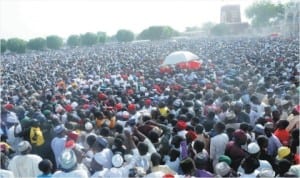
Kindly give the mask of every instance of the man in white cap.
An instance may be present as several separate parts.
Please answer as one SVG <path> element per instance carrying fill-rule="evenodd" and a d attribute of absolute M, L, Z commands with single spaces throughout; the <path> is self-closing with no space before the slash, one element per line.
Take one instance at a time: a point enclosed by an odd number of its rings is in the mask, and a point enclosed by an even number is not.
<path fill-rule="evenodd" d="M 258 159 L 260 154 L 260 148 L 258 144 L 253 142 L 254 143 L 250 143 L 247 148 L 247 151 L 250 155 L 251 156 Z M 259 167 L 255 170 L 261 171 L 266 169 L 270 170 L 274 170 L 273 169 L 270 163 L 266 160 L 258 160 L 259 162 Z M 244 174 L 244 170 L 241 166 L 241 164 L 238 169 L 238 173 Z"/>
<path fill-rule="evenodd" d="M 39 162 L 43 160 L 42 159 L 40 156 L 32 154 L 30 154 L 32 148 L 30 143 L 27 141 L 21 141 L 17 146 L 17 151 L 21 154 L 14 157 L 13 157 L 8 166 L 8 169 L 12 171 L 14 173 L 15 177 L 36 177 L 43 173 L 39 170 L 38 166 Z"/>
<path fill-rule="evenodd" d="M 51 144 L 51 148 L 54 154 L 55 158 L 56 167 L 58 167 L 59 163 L 59 157 L 63 151 L 64 150 L 67 137 L 66 134 L 66 129 L 62 123 L 61 125 L 57 125 L 54 129 L 54 131 L 56 135 L 56 137 L 52 139 Z"/>

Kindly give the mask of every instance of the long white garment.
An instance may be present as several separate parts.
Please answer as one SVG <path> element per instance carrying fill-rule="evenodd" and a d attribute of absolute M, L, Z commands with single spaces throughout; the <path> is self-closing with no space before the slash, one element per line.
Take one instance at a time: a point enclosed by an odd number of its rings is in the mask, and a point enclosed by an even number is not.
<path fill-rule="evenodd" d="M 0 178 L 15 178 L 15 177 L 12 171 L 0 169 Z"/>
<path fill-rule="evenodd" d="M 74 170 L 70 172 L 68 172 L 58 171 L 53 174 L 52 177 L 53 178 L 88 178 L 88 173 L 86 171 L 82 170 Z"/>
<path fill-rule="evenodd" d="M 210 157 L 213 161 L 213 165 L 214 167 L 217 163 L 220 156 L 224 154 L 226 146 L 226 145 L 229 141 L 227 134 L 223 133 L 221 134 L 219 134 L 211 138 L 210 149 Z"/>
<path fill-rule="evenodd" d="M 15 177 L 36 177 L 41 174 L 43 173 L 39 170 L 38 165 L 42 159 L 40 156 L 31 154 L 26 154 L 28 155 L 18 155 L 14 157 L 13 158 L 10 162 L 8 166 L 8 169 L 12 171 L 14 173 Z"/>
<path fill-rule="evenodd" d="M 53 152 L 55 157 L 56 164 L 57 168 L 59 165 L 59 161 L 58 159 L 61 154 L 63 151 L 65 147 L 66 137 L 61 138 L 57 137 L 55 137 L 51 142 L 51 148 Z"/>

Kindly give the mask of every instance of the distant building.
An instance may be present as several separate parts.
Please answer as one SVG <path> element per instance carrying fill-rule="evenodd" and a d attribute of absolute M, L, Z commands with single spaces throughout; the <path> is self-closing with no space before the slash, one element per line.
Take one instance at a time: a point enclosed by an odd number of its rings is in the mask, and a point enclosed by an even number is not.
<path fill-rule="evenodd" d="M 283 28 L 283 34 L 286 36 L 295 36 L 299 35 L 300 17 L 300 2 L 293 2 L 286 6 L 285 9 L 285 13 L 284 20 L 282 24 Z"/>
<path fill-rule="evenodd" d="M 240 5 L 226 5 L 221 7 L 220 22 L 221 24 L 225 24 L 228 29 L 230 34 L 235 34 L 233 35 L 239 34 L 246 33 L 244 32 L 248 29 L 249 25 L 247 22 L 241 22 L 241 18 Z"/>
<path fill-rule="evenodd" d="M 241 23 L 241 16 L 240 9 L 240 5 L 225 5 L 227 6 L 222 6 L 221 8 L 220 23 L 228 24 L 229 23 Z"/>

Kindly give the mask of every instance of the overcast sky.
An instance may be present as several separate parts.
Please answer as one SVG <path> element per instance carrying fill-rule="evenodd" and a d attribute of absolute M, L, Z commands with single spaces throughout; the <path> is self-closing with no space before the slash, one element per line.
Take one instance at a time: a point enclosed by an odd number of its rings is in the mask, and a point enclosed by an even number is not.
<path fill-rule="evenodd" d="M 229 4 L 239 4 L 241 7 L 242 21 L 246 21 L 244 14 L 244 9 L 255 1 L 249 0 L 156 0 L 0 0 L 0 37 L 5 39 L 13 37 L 18 37 L 27 40 L 36 37 L 43 37 L 54 34 L 66 38 L 72 34 L 81 34 L 87 32 L 93 32 L 104 31 L 109 35 L 113 35 L 120 29 L 127 29 L 139 34 L 144 29 L 154 25 L 168 25 L 179 31 L 184 31 L 186 27 L 195 26 L 200 26 L 205 22 L 209 21 L 219 23 L 220 19 L 220 9 L 222 5 Z"/>

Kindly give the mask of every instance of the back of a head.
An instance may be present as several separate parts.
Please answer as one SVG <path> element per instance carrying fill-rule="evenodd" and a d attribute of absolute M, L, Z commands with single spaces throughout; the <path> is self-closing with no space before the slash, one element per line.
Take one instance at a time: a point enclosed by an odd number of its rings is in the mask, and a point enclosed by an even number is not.
<path fill-rule="evenodd" d="M 139 142 L 137 146 L 138 150 L 140 154 L 141 156 L 142 154 L 142 156 L 147 154 L 148 150 L 149 149 L 147 144 L 142 142 Z"/>
<path fill-rule="evenodd" d="M 156 153 L 152 153 L 151 158 L 152 165 L 155 166 L 159 165 L 161 161 L 161 155 L 160 154 L 155 152 Z"/>
<path fill-rule="evenodd" d="M 53 169 L 53 165 L 51 161 L 47 159 L 45 159 L 41 161 L 38 165 L 39 170 L 41 171 L 45 174 L 50 173 L 52 170 Z"/>
<path fill-rule="evenodd" d="M 91 147 L 92 147 L 96 140 L 96 135 L 92 135 L 94 134 L 90 135 L 86 138 L 86 141 L 90 148 Z"/>
<path fill-rule="evenodd" d="M 194 143 L 193 147 L 196 151 L 198 153 L 202 151 L 204 147 L 204 142 L 199 140 L 196 140 Z"/>
<path fill-rule="evenodd" d="M 194 162 L 191 158 L 187 158 L 183 160 L 180 162 L 181 171 L 182 170 L 185 175 L 190 175 L 194 170 L 195 169 Z"/>
<path fill-rule="evenodd" d="M 258 159 L 257 159 L 253 157 L 249 156 L 243 160 L 241 164 L 241 165 L 244 169 L 245 173 L 249 174 L 250 173 L 254 172 L 259 166 L 260 165 Z"/>
<path fill-rule="evenodd" d="M 202 134 L 204 129 L 203 125 L 201 124 L 199 124 L 195 126 L 195 132 L 198 134 Z"/>

